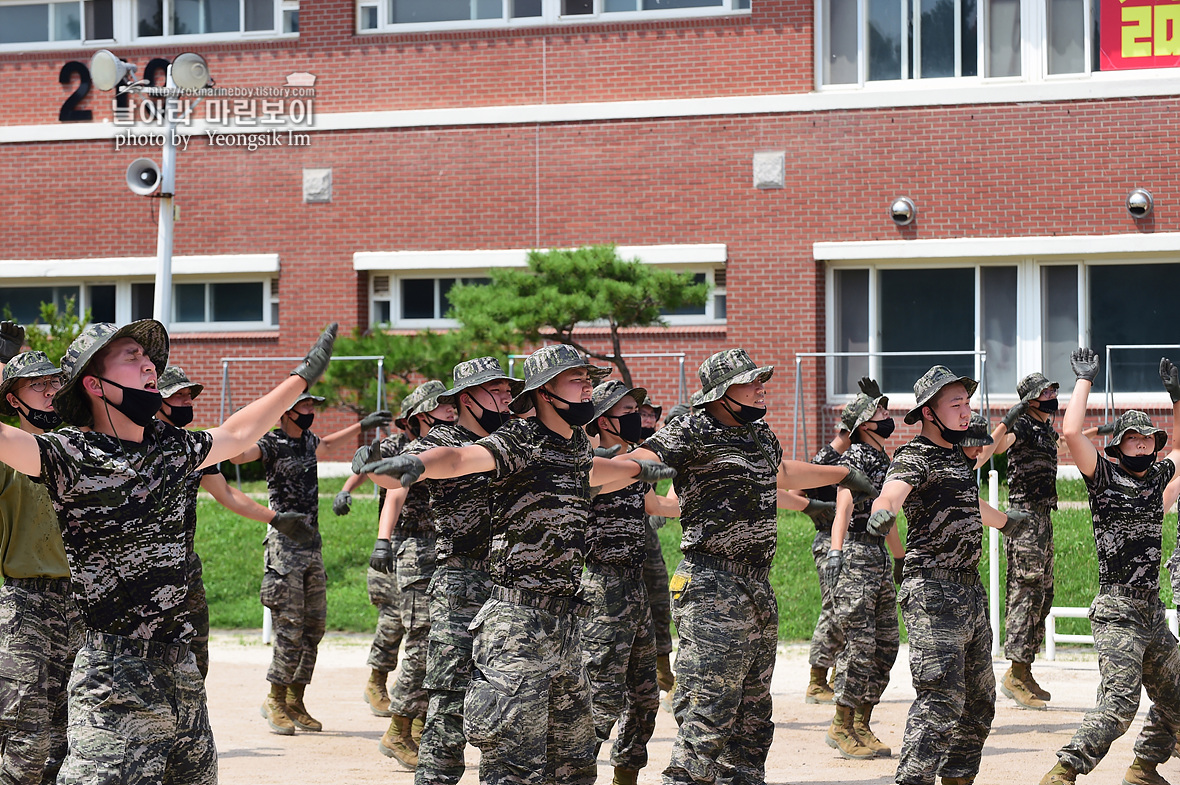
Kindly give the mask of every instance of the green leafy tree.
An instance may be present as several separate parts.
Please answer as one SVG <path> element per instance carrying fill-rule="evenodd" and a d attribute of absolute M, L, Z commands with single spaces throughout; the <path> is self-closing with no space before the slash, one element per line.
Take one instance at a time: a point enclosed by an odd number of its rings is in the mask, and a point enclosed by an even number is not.
<path fill-rule="evenodd" d="M 528 257 L 528 270 L 492 269 L 488 285 L 455 285 L 447 295 L 453 307 L 449 315 L 461 322 L 463 339 L 505 347 L 539 343 L 542 339 L 554 339 L 572 346 L 591 357 L 614 364 L 627 385 L 634 384 L 624 357 L 621 332 L 624 328 L 664 325 L 663 311 L 704 304 L 709 293 L 708 284 L 695 282 L 692 275 L 662 271 L 635 259 L 623 260 L 614 246 L 590 246 L 570 250 L 532 251 Z M 591 350 L 575 336 L 576 328 L 596 321 L 609 327 L 611 353 Z"/>
<path fill-rule="evenodd" d="M 55 303 L 41 303 L 39 316 L 31 325 L 27 325 L 25 340 L 30 349 L 44 352 L 53 363 L 59 363 L 67 349 L 91 318 L 90 310 L 80 316 L 76 310 L 76 298 L 70 297 L 65 299 L 63 308 L 59 309 Z M 4 307 L 4 318 L 10 320 L 12 317 L 10 308 Z"/>

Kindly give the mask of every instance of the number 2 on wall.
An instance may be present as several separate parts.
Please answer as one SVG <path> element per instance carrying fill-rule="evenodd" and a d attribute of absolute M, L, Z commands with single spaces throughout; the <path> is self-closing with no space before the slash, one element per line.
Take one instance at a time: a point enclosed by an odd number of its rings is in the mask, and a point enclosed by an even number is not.
<path fill-rule="evenodd" d="M 90 72 L 86 64 L 76 61 L 70 61 L 64 64 L 59 74 L 59 83 L 64 86 L 69 86 L 74 76 L 78 76 L 79 83 L 76 89 L 65 99 L 59 112 L 59 121 L 66 122 L 93 121 L 93 112 L 88 109 L 77 109 L 78 105 L 88 96 L 92 85 Z M 171 62 L 163 58 L 154 58 L 148 62 L 144 75 L 149 84 L 155 84 L 156 73 L 165 72 Z M 115 106 L 121 108 L 129 106 L 129 96 L 125 93 L 116 91 Z"/>

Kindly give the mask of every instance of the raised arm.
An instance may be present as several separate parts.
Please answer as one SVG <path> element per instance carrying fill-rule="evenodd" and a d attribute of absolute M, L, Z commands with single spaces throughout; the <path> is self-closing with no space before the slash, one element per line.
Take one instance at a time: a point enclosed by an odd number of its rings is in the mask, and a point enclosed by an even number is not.
<path fill-rule="evenodd" d="M 248 463 L 260 460 L 262 456 L 261 449 L 256 442 L 244 451 L 230 458 L 230 462 L 236 465 Z"/>
<path fill-rule="evenodd" d="M 434 447 L 416 455 L 403 454 L 389 458 L 375 460 L 365 464 L 361 469 L 377 484 L 388 489 L 396 489 L 422 478 L 431 479 L 443 479 L 495 471 L 496 465 L 492 453 L 480 445 L 475 444 L 462 447 Z"/>
<path fill-rule="evenodd" d="M 264 523 L 268 523 L 276 516 L 274 511 L 258 503 L 236 488 L 230 486 L 223 475 L 219 474 L 202 476 L 201 488 L 210 493 L 217 502 L 238 515 Z"/>
<path fill-rule="evenodd" d="M 39 477 L 41 473 L 41 462 L 40 451 L 34 436 L 15 427 L 0 424 L 0 462 L 7 464 L 15 470 L 30 477 Z"/>
<path fill-rule="evenodd" d="M 1173 407 L 1172 418 L 1173 418 L 1171 440 L 1172 448 L 1167 457 L 1175 464 L 1180 466 L 1180 370 L 1168 358 L 1161 358 L 1160 369 L 1160 375 L 1165 387 L 1171 398 Z M 1170 505 L 1166 505 L 1165 510 L 1169 509 Z"/>
<path fill-rule="evenodd" d="M 1085 477 L 1093 477 L 1099 458 L 1098 452 L 1093 442 L 1083 434 L 1083 429 L 1086 412 L 1088 395 L 1099 369 L 1098 355 L 1090 348 L 1080 348 L 1071 353 L 1071 365 L 1077 378 L 1062 424 L 1062 433 L 1076 466 Z"/>

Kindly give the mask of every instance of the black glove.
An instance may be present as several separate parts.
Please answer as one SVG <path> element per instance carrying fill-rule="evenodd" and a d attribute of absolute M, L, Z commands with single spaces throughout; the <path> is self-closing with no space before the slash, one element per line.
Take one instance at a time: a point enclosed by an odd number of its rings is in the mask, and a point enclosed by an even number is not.
<path fill-rule="evenodd" d="M 1008 432 L 1011 432 L 1016 422 L 1028 409 L 1028 402 L 1022 401 L 1011 407 L 1002 420 L 1002 423 Z"/>
<path fill-rule="evenodd" d="M 876 399 L 881 397 L 882 395 L 878 382 L 866 376 L 860 378 L 858 385 L 862 393 L 871 398 Z"/>
<path fill-rule="evenodd" d="M 885 508 L 876 512 L 871 514 L 866 524 L 866 529 L 867 533 L 873 536 L 884 537 L 892 530 L 896 520 L 896 515 Z"/>
<path fill-rule="evenodd" d="M 370 462 L 361 467 L 361 473 L 372 474 L 379 474 L 392 477 L 398 480 L 402 487 L 409 487 L 421 477 L 425 470 L 424 464 L 418 456 L 402 454 L 394 457 L 382 459 Z"/>
<path fill-rule="evenodd" d="M 25 333 L 25 328 L 14 321 L 1 321 L 0 326 L 0 363 L 6 364 L 15 356 L 20 353 L 24 343 Z"/>
<path fill-rule="evenodd" d="M 828 553 L 827 559 L 821 569 L 821 579 L 824 585 L 830 589 L 836 586 L 843 564 L 843 558 L 841 550 L 830 549 Z"/>
<path fill-rule="evenodd" d="M 859 470 L 853 467 L 849 467 L 847 476 L 837 484 L 840 486 L 849 489 L 852 493 L 854 506 L 878 496 L 878 492 L 869 479 Z"/>
<path fill-rule="evenodd" d="M 376 571 L 386 574 L 392 574 L 394 571 L 394 556 L 391 544 L 389 539 L 380 538 L 376 540 L 369 562 L 370 567 Z"/>
<path fill-rule="evenodd" d="M 1100 425 L 1097 429 L 1097 435 L 1112 435 L 1115 431 L 1115 424 L 1113 421 Z"/>
<path fill-rule="evenodd" d="M 1007 522 L 999 530 L 1005 537 L 1014 538 L 1025 528 L 1027 520 L 1031 517 L 1031 513 L 1026 511 L 1010 509 L 1007 512 Z"/>
<path fill-rule="evenodd" d="M 392 422 L 392 413 L 384 410 L 380 410 L 370 413 L 361 419 L 360 423 L 362 430 L 366 430 L 377 427 L 386 427 Z"/>
<path fill-rule="evenodd" d="M 611 447 L 595 447 L 593 450 L 594 457 L 605 458 L 610 458 L 618 454 L 621 449 L 622 445 L 615 445 Z"/>
<path fill-rule="evenodd" d="M 817 528 L 824 529 L 830 529 L 834 521 L 835 510 L 836 506 L 834 502 L 829 502 L 812 499 L 802 511 L 805 514 L 811 517 Z"/>
<path fill-rule="evenodd" d="M 893 564 L 893 577 L 895 584 L 899 585 L 902 582 L 904 569 L 904 556 L 901 558 L 895 558 Z"/>
<path fill-rule="evenodd" d="M 647 483 L 654 483 L 666 479 L 671 479 L 675 477 L 677 473 L 675 469 L 657 461 L 646 460 L 642 459 L 629 459 L 638 464 L 640 468 L 639 472 L 636 476 L 637 480 Z"/>
<path fill-rule="evenodd" d="M 306 515 L 292 512 L 278 512 L 272 519 L 269 525 L 298 544 L 303 545 L 311 544 L 315 537 L 315 530 L 309 523 Z"/>
<path fill-rule="evenodd" d="M 1072 351 L 1070 358 L 1071 367 L 1077 378 L 1093 382 L 1099 371 L 1099 359 L 1097 353 L 1085 346 Z"/>
<path fill-rule="evenodd" d="M 1180 370 L 1168 358 L 1161 358 L 1159 372 L 1165 388 L 1169 394 L 1173 403 L 1180 401 Z"/>
<path fill-rule="evenodd" d="M 335 497 L 332 506 L 332 510 L 338 516 L 349 515 L 352 502 L 352 495 L 346 490 L 341 490 Z"/>
<path fill-rule="evenodd" d="M 293 370 L 291 375 L 298 375 L 307 382 L 307 388 L 310 389 L 326 370 L 330 360 L 337 334 L 338 324 L 333 321 L 323 332 L 308 352 L 302 363 Z"/>

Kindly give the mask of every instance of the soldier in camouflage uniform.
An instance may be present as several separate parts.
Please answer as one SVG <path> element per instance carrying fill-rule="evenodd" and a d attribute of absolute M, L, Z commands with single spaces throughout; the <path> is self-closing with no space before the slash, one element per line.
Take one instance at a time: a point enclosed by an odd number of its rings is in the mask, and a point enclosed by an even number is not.
<path fill-rule="evenodd" d="M 296 730 L 321 731 L 323 725 L 308 713 L 304 701 L 305 690 L 312 677 L 318 650 L 326 626 L 326 582 L 322 554 L 322 541 L 318 527 L 318 478 L 316 450 L 355 438 L 364 429 L 389 423 L 389 412 L 377 412 L 322 439 L 310 431 L 315 415 L 315 405 L 325 399 L 305 392 L 282 414 L 278 428 L 269 432 L 248 449 L 230 459 L 236 464 L 261 460 L 266 474 L 270 507 L 277 512 L 296 513 L 312 526 L 315 535 L 301 543 L 273 527 L 267 533 L 264 572 L 259 593 L 262 604 L 273 612 L 274 651 L 267 677 L 271 689 L 260 710 L 273 733 L 292 736 Z"/>
<path fill-rule="evenodd" d="M 906 424 L 922 423 L 919 435 L 895 451 L 884 485 L 865 528 L 870 535 L 883 536 L 891 532 L 897 512 L 904 508 L 908 523 L 904 575 L 898 597 L 909 637 L 911 674 L 917 695 L 908 715 L 896 783 L 931 785 L 938 774 L 944 785 L 967 785 L 974 781 L 994 713 L 995 681 L 991 663 L 991 635 L 987 599 L 978 575 L 983 525 L 999 528 L 1007 537 L 1017 534 L 1027 514 L 1013 509 L 1007 515 L 980 501 L 974 466 L 959 445 L 968 432 L 971 415 L 970 400 L 978 382 L 955 374 L 944 366 L 934 366 L 914 384 L 916 406 L 905 415 Z"/>
<path fill-rule="evenodd" d="M 77 608 L 70 594 L 69 568 L 56 515 L 46 488 L 6 465 L 0 464 L 0 572 L 5 580 L 0 590 L 0 753 L 0 783 L 54 783 L 66 753 L 67 685 L 71 664 L 81 644 L 82 626 Z M 0 360 L 5 361 L 0 389 L 0 413 L 19 417 L 21 431 L 36 435 L 56 427 L 61 421 L 52 408 L 52 399 L 61 384 L 60 372 L 41 351 L 10 355 L 21 348 L 24 330 L 12 322 L 0 323 Z"/>
<path fill-rule="evenodd" d="M 1044 639 L 1045 623 L 1054 597 L 1054 551 L 1051 512 L 1057 508 L 1057 434 L 1052 425 L 1053 414 L 1057 411 L 1059 385 L 1037 372 L 1024 377 L 1016 387 L 1021 400 L 1010 409 L 993 433 L 996 454 L 1008 453 L 1009 506 L 1030 512 L 1029 524 L 1017 540 L 1006 538 L 1004 543 L 1007 566 L 1005 656 L 1012 662 L 1000 683 L 1001 691 L 1024 708 L 1043 710 L 1051 696 L 1036 681 L 1031 671 L 1031 665 Z"/>
<path fill-rule="evenodd" d="M 1180 650 L 1165 621 L 1165 611 L 1159 595 L 1164 489 L 1176 474 L 1176 463 L 1180 458 L 1180 372 L 1167 358 L 1161 360 L 1160 374 L 1173 403 L 1173 448 L 1162 461 L 1155 458 L 1167 443 L 1167 433 L 1154 427 L 1145 412 L 1127 411 L 1116 419 L 1114 433 L 1105 451 L 1112 461 L 1102 459 L 1093 443 L 1082 433 L 1088 396 L 1099 369 L 1098 355 L 1089 348 L 1080 348 L 1070 356 L 1077 379 L 1063 422 L 1063 436 L 1088 489 L 1098 560 L 1100 589 L 1089 611 L 1101 677 L 1096 706 L 1087 712 L 1072 740 L 1058 752 L 1058 763 L 1042 778 L 1042 785 L 1065 785 L 1092 771 L 1135 718 L 1143 688 L 1153 702 L 1142 730 L 1134 743 L 1135 760 L 1122 779 L 1124 785 L 1167 785 L 1155 768 L 1170 758 L 1180 724 Z"/>
<path fill-rule="evenodd" d="M 664 466 L 636 462 L 628 458 L 595 458 L 583 427 L 592 419 L 591 382 L 607 372 L 587 364 L 574 348 L 560 344 L 541 348 L 524 361 L 526 385 L 510 406 L 518 414 L 535 407 L 536 417 L 512 420 L 469 447 L 435 447 L 417 455 L 405 455 L 366 465 L 367 472 L 386 475 L 377 482 L 411 483 L 419 477 L 438 479 L 493 472 L 489 488 L 492 528 L 490 568 L 493 584 L 491 595 L 472 622 L 474 675 L 464 700 L 464 731 L 469 742 L 481 749 L 480 783 L 591 783 L 595 777 L 594 735 L 589 688 L 582 662 L 582 649 L 576 615 L 585 606 L 574 596 L 581 578 L 592 485 L 608 493 L 636 481 L 653 482 L 672 475 Z"/>
<path fill-rule="evenodd" d="M 292 376 L 267 395 L 240 410 L 219 427 L 205 432 L 187 432 L 153 419 L 162 402 L 155 382 L 167 363 L 168 334 L 160 323 L 145 319 L 120 328 L 106 322 L 88 326 L 72 343 L 62 361 L 64 384 L 54 399 L 54 409 L 73 427 L 35 436 L 0 424 L 0 460 L 23 474 L 40 479 L 56 511 L 72 578 L 71 588 L 87 630 L 69 681 L 68 754 L 56 780 L 61 785 L 101 780 L 134 785 L 153 783 L 216 783 L 216 752 L 208 718 L 203 682 L 188 648 L 194 631 L 187 610 L 183 483 L 194 471 L 240 452 L 253 442 L 326 368 L 335 336 L 335 324 L 325 332 Z"/>
<path fill-rule="evenodd" d="M 667 520 L 665 516 L 648 515 L 645 542 L 646 555 L 643 567 L 643 576 L 648 595 L 655 632 L 657 659 L 657 684 L 660 690 L 669 691 L 674 688 L 674 675 L 671 669 L 670 658 L 672 651 L 670 596 L 667 588 L 669 577 L 658 533 Z M 640 407 L 643 439 L 655 434 L 663 408 L 647 398 Z M 679 405 L 668 412 L 672 418 L 672 411 L 679 407 L 688 410 L 685 406 Z"/>
<path fill-rule="evenodd" d="M 884 538 L 867 531 L 869 503 L 854 508 L 850 491 L 839 490 L 830 550 L 823 572 L 824 583 L 831 589 L 837 624 L 841 627 L 846 646 L 838 653 L 834 674 L 836 713 L 827 734 L 827 743 L 847 758 L 860 759 L 891 756 L 891 750 L 873 732 L 870 726 L 872 712 L 885 688 L 900 645 L 891 553 L 900 560 L 905 556 L 895 528 Z M 894 428 L 886 396 L 871 397 L 862 392 L 852 403 L 848 423 L 852 444 L 841 458 L 841 463 L 863 472 L 878 489 L 883 486 L 890 459 L 883 446 Z"/>
<path fill-rule="evenodd" d="M 835 483 L 852 483 L 860 492 L 873 493 L 866 478 L 853 470 L 783 460 L 779 442 L 762 418 L 766 412 L 764 384 L 774 371 L 772 366 L 756 366 L 743 349 L 731 349 L 712 355 L 698 369 L 702 390 L 692 398 L 693 412 L 669 423 L 630 455 L 643 459 L 660 459 L 678 471 L 684 558 L 671 580 L 672 609 L 680 637 L 676 663 L 677 683 L 672 705 L 680 728 L 664 778 L 665 784 L 724 781 L 744 785 L 764 782 L 766 758 L 773 735 L 770 688 L 777 647 L 778 608 L 768 576 L 777 541 L 777 488 L 807 488 Z"/>
<path fill-rule="evenodd" d="M 428 588 L 436 567 L 436 536 L 431 513 L 431 482 L 426 482 L 415 488 L 399 488 L 387 494 L 382 506 L 377 540 L 369 565 L 380 572 L 394 574 L 397 585 L 404 649 L 394 686 L 390 693 L 390 724 L 379 744 L 379 751 L 410 770 L 417 765 L 418 744 L 411 735 L 414 720 L 424 723 L 427 710 L 427 695 L 423 683 L 426 669 L 427 641 L 430 629 L 430 603 Z M 403 450 L 403 454 L 414 454 L 426 448 L 420 443 L 436 426 L 453 423 L 457 415 L 453 402 L 440 400 L 447 392 L 445 384 L 432 379 L 416 388 L 406 401 L 408 427 L 416 438 Z M 395 554 L 389 541 L 395 529 L 400 531 L 401 542 Z"/>

